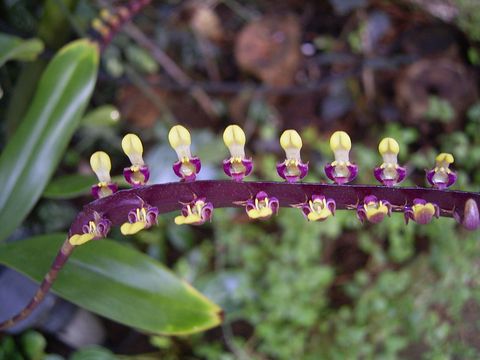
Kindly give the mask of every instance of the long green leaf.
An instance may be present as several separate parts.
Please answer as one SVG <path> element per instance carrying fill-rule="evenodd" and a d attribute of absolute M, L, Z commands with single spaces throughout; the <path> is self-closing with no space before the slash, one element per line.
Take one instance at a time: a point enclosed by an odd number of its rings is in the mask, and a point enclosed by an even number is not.
<path fill-rule="evenodd" d="M 57 166 L 76 128 L 88 102 L 94 87 L 98 66 L 98 47 L 93 43 L 87 40 L 78 40 L 61 49 L 48 65 L 40 80 L 33 102 L 20 126 L 8 143 L 0 157 L 0 183 L 2 187 L 0 194 L 0 241 L 6 238 L 23 220 L 35 204 Z"/>
<path fill-rule="evenodd" d="M 83 245 L 74 251 L 73 255 L 59 275 L 53 289 L 60 296 L 86 309 L 124 324 L 148 332 L 171 335 L 193 333 L 216 326 L 221 323 L 221 309 L 185 282 L 177 278 L 164 266 L 143 254 L 109 240 L 99 240 Z M 48 270 L 51 262 L 66 236 L 61 233 L 36 237 L 23 241 L 0 245 L 0 262 L 23 273 L 39 282 Z"/>
<path fill-rule="evenodd" d="M 0 67 L 4 65 L 7 61 L 12 60 L 16 60 L 31 61 L 35 59 L 42 52 L 44 47 L 42 41 L 38 39 L 29 39 L 25 40 L 17 37 L 1 33 L 0 34 Z"/>

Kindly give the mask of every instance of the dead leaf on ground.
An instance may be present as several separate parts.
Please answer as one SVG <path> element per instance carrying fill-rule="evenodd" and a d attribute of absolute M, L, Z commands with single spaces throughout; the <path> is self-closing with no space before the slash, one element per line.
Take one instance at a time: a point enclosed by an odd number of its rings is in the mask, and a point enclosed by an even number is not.
<path fill-rule="evenodd" d="M 253 21 L 244 27 L 238 35 L 235 45 L 235 56 L 237 63 L 241 69 L 254 75 L 268 85 L 279 87 L 289 86 L 294 83 L 295 75 L 300 65 L 301 59 L 300 48 L 301 34 L 301 30 L 298 18 L 295 15 L 290 14 L 286 15 L 268 15 Z"/>

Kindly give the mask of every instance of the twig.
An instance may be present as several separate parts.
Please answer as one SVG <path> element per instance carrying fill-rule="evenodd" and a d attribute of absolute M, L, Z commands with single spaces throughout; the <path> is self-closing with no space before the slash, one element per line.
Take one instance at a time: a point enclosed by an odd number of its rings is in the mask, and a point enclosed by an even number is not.
<path fill-rule="evenodd" d="M 67 239 L 61 247 L 48 272 L 45 276 L 39 288 L 29 303 L 27 304 L 23 310 L 13 317 L 5 321 L 0 323 L 0 331 L 10 327 L 29 316 L 34 309 L 41 303 L 55 281 L 58 274 L 72 253 L 74 248 Z"/>
<path fill-rule="evenodd" d="M 164 116 L 164 122 L 168 125 L 172 125 L 177 122 L 175 116 L 167 105 L 155 92 L 151 87 L 151 85 L 142 78 L 134 69 L 129 66 L 125 66 L 126 74 L 128 78 L 152 103 Z"/>
<path fill-rule="evenodd" d="M 218 117 L 214 104 L 206 92 L 202 89 L 195 86 L 191 78 L 181 70 L 169 56 L 135 26 L 132 24 L 128 24 L 125 28 L 124 32 L 134 40 L 141 46 L 150 51 L 152 56 L 173 79 L 179 84 L 189 88 L 192 96 L 206 113 L 210 116 L 214 118 Z"/>

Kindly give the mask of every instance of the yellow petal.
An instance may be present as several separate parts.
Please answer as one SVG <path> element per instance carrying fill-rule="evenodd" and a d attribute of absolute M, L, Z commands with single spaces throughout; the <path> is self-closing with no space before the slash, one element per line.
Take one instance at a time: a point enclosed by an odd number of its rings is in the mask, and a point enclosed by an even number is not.
<path fill-rule="evenodd" d="M 268 217 L 272 215 L 273 213 L 272 209 L 268 207 L 264 207 L 260 209 L 259 212 L 260 217 Z"/>
<path fill-rule="evenodd" d="M 132 235 L 140 231 L 146 227 L 146 223 L 144 222 L 127 223 L 129 222 L 122 224 L 120 229 L 122 234 L 125 235 Z"/>
<path fill-rule="evenodd" d="M 76 245 L 81 245 L 91 240 L 95 237 L 95 235 L 90 233 L 86 233 L 88 234 L 76 234 L 71 237 L 70 237 L 69 241 L 71 245 L 78 246 Z"/>
<path fill-rule="evenodd" d="M 256 219 L 260 217 L 261 217 L 260 212 L 256 209 L 252 209 L 248 211 L 247 214 L 251 219 Z"/>
<path fill-rule="evenodd" d="M 243 130 L 240 126 L 236 125 L 229 125 L 225 130 L 223 134 L 223 138 L 224 142 L 227 147 L 231 147 L 233 145 L 239 145 L 244 146 L 246 142 L 246 139 L 245 134 Z"/>
<path fill-rule="evenodd" d="M 171 128 L 168 135 L 169 142 L 172 148 L 175 149 L 180 146 L 190 146 L 191 144 L 191 137 L 189 131 L 184 127 L 180 125 L 176 125 Z"/>
<path fill-rule="evenodd" d="M 122 148 L 124 152 L 129 158 L 132 164 L 137 165 L 143 165 L 144 163 L 142 157 L 143 151 L 143 147 L 142 143 L 140 139 L 137 135 L 133 134 L 126 134 L 122 140 Z"/>
<path fill-rule="evenodd" d="M 280 138 L 280 142 L 281 146 L 285 151 L 288 149 L 294 148 L 299 150 L 301 149 L 303 144 L 300 136 L 297 131 L 293 130 L 288 130 L 284 131 Z"/>
<path fill-rule="evenodd" d="M 100 182 L 109 182 L 110 180 L 111 163 L 110 158 L 108 154 L 102 151 L 98 151 L 91 155 L 90 160 L 90 165 L 92 169 L 97 176 Z"/>
<path fill-rule="evenodd" d="M 387 214 L 388 212 L 388 210 L 387 209 L 377 208 L 379 209 L 373 208 L 367 208 L 366 211 L 366 215 L 367 219 L 370 219 L 374 217 L 378 214 L 382 213 L 383 214 Z"/>
<path fill-rule="evenodd" d="M 185 224 L 185 216 L 181 215 L 175 217 L 174 221 L 176 225 L 181 225 Z"/>
<path fill-rule="evenodd" d="M 441 162 L 446 162 L 444 163 L 450 164 L 454 163 L 454 158 L 452 154 L 448 153 L 441 153 L 436 157 L 436 161 L 440 163 Z"/>
<path fill-rule="evenodd" d="M 383 138 L 379 144 L 378 150 L 381 155 L 388 154 L 393 154 L 398 155 L 399 151 L 399 145 L 397 141 L 395 139 L 386 137 L 388 138 Z"/>
<path fill-rule="evenodd" d="M 332 134 L 332 135 L 330 139 L 330 147 L 333 152 L 335 152 L 339 150 L 344 150 L 348 151 L 351 150 L 351 140 L 349 136 L 346 132 L 342 131 L 337 131 Z"/>
<path fill-rule="evenodd" d="M 310 212 L 307 217 L 309 221 L 321 221 L 326 219 L 333 214 L 331 212 L 328 208 L 324 208 L 319 212 Z"/>
<path fill-rule="evenodd" d="M 191 214 L 186 217 L 185 218 L 185 223 L 188 224 L 192 224 L 197 223 L 201 221 L 201 217 L 197 214 Z"/>

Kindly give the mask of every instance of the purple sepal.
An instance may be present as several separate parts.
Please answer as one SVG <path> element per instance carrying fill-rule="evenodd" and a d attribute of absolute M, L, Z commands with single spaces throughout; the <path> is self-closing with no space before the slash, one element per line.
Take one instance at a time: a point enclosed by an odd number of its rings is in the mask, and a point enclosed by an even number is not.
<path fill-rule="evenodd" d="M 234 165 L 232 162 L 232 158 L 228 158 L 223 161 L 223 169 L 226 175 L 230 177 L 236 181 L 242 181 L 244 177 L 248 176 L 252 172 L 253 168 L 253 163 L 252 159 L 242 159 L 241 162 L 243 169 L 240 168 L 241 171 L 237 168 L 238 164 Z"/>
<path fill-rule="evenodd" d="M 328 163 L 324 168 L 326 176 L 331 180 L 340 185 L 345 184 L 352 181 L 357 177 L 358 173 L 358 166 L 355 164 L 351 164 L 347 165 L 347 169 L 349 170 L 349 176 L 347 177 L 339 177 L 335 175 L 335 166 L 332 165 L 332 163 Z"/>
<path fill-rule="evenodd" d="M 457 180 L 457 176 L 455 172 L 451 171 L 449 172 L 447 176 L 448 178 L 446 183 L 442 181 L 434 181 L 434 177 L 436 173 L 435 169 L 433 169 L 429 171 L 426 171 L 426 178 L 429 184 L 430 184 L 435 188 L 437 188 L 441 190 L 445 189 L 453 185 L 456 181 Z"/>
<path fill-rule="evenodd" d="M 197 157 L 193 157 L 184 162 L 180 161 L 175 162 L 172 167 L 175 174 L 183 180 L 187 182 L 195 180 L 197 175 L 201 169 L 201 160 Z"/>
<path fill-rule="evenodd" d="M 157 220 L 159 212 L 157 207 L 154 207 L 147 204 L 144 204 L 142 208 L 140 208 L 140 209 L 144 208 L 146 212 L 146 218 L 144 219 L 139 219 L 137 216 L 137 208 L 133 209 L 129 212 L 127 216 L 130 223 L 136 223 L 136 222 L 145 220 L 146 224 L 145 228 L 148 228 L 156 224 L 157 224 Z"/>
<path fill-rule="evenodd" d="M 112 224 L 110 220 L 104 216 L 96 212 L 94 212 L 94 220 L 93 220 L 96 226 L 95 235 L 97 235 L 93 238 L 96 239 L 105 238 L 109 232 Z M 84 234 L 88 234 L 91 230 L 89 224 L 84 224 L 82 228 L 82 230 Z"/>
<path fill-rule="evenodd" d="M 258 210 L 256 206 L 255 199 L 259 201 L 258 202 L 266 201 L 268 199 L 269 202 L 268 207 L 272 210 L 272 214 L 278 214 L 279 204 L 279 200 L 275 197 L 271 197 L 269 198 L 266 192 L 262 191 L 258 192 L 254 199 L 251 199 L 247 201 L 245 206 L 247 213 L 251 210 L 257 209 Z"/>
<path fill-rule="evenodd" d="M 313 194 L 311 200 L 314 204 L 317 201 L 321 201 L 325 200 L 326 206 L 333 216 L 335 215 L 336 207 L 336 202 L 332 199 L 326 199 L 326 197 L 322 195 L 319 195 Z M 301 209 L 305 218 L 308 219 L 308 215 L 314 210 L 310 207 L 309 201 L 301 207 Z M 321 220 L 321 221 L 326 220 L 326 218 Z"/>
<path fill-rule="evenodd" d="M 149 169 L 147 165 L 138 166 L 134 166 L 124 168 L 123 173 L 125 180 L 134 187 L 138 187 L 146 184 L 150 176 Z"/>
<path fill-rule="evenodd" d="M 430 223 L 433 217 L 439 218 L 440 214 L 440 209 L 437 205 L 433 203 L 429 203 L 422 199 L 413 199 L 413 206 L 405 206 L 404 216 L 406 224 L 408 224 L 409 220 L 413 220 L 419 224 L 426 224 Z M 433 205 L 433 212 L 425 206 L 429 204 Z"/>
<path fill-rule="evenodd" d="M 397 180 L 397 184 L 402 182 L 405 179 L 406 175 L 407 172 L 405 167 L 399 166 L 398 166 L 396 170 L 397 170 L 398 176 Z"/>
<path fill-rule="evenodd" d="M 390 187 L 394 186 L 398 184 L 404 180 L 406 176 L 406 168 L 404 167 L 398 166 L 396 167 L 397 177 L 394 179 L 384 179 L 383 177 L 383 173 L 385 169 L 383 169 L 380 167 L 376 167 L 374 170 L 374 176 L 376 180 L 383 184 L 385 186 Z"/>
<path fill-rule="evenodd" d="M 475 200 L 470 198 L 466 201 L 463 214 L 463 218 L 457 213 L 459 212 L 454 212 L 454 217 L 458 223 L 462 224 L 464 228 L 470 231 L 473 231 L 480 227 L 480 219 L 479 210 L 477 204 Z"/>
<path fill-rule="evenodd" d="M 363 204 L 359 204 L 357 208 L 357 218 L 363 223 L 366 221 L 368 221 L 375 224 L 379 223 L 384 220 L 385 216 L 390 216 L 391 214 L 392 208 L 391 204 L 387 201 L 381 200 L 382 204 L 387 208 L 387 212 L 379 211 L 375 211 L 372 215 L 368 216 L 367 207 L 373 203 L 376 209 L 380 204 L 380 202 L 375 195 L 369 195 L 364 198 Z"/>
<path fill-rule="evenodd" d="M 101 184 L 101 183 L 93 185 L 91 188 L 91 192 L 92 196 L 96 199 L 102 198 L 113 194 L 114 193 L 118 190 L 118 185 L 115 183 L 111 182 L 106 184 L 106 186 L 99 185 Z"/>
<path fill-rule="evenodd" d="M 204 203 L 202 207 L 199 215 L 201 219 L 200 221 L 194 223 L 190 223 L 190 225 L 201 225 L 208 221 L 210 221 L 212 217 L 214 208 L 212 203 L 210 202 L 206 202 L 206 198 L 201 198 L 194 200 L 188 204 L 184 205 L 181 210 L 181 214 L 185 217 L 189 216 L 190 214 L 189 213 L 188 206 L 190 206 L 190 209 L 195 209 L 197 205 L 198 202 L 202 202 Z"/>
<path fill-rule="evenodd" d="M 288 160 L 285 161 L 276 165 L 277 172 L 279 176 L 287 181 L 287 182 L 292 183 L 297 182 L 304 178 L 308 173 L 308 163 L 304 163 L 299 161 L 296 164 L 296 169 L 298 172 L 298 174 L 294 174 L 290 173 L 287 163 L 290 161 Z"/>
<path fill-rule="evenodd" d="M 335 215 L 336 208 L 336 204 L 335 200 L 328 198 L 328 199 L 324 196 L 323 195 L 319 195 L 313 194 L 312 197 L 312 201 L 315 202 L 316 200 L 320 200 L 321 201 L 325 199 L 326 201 L 327 208 L 331 211 L 332 215 Z"/>

